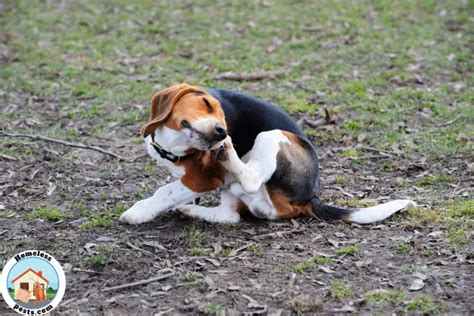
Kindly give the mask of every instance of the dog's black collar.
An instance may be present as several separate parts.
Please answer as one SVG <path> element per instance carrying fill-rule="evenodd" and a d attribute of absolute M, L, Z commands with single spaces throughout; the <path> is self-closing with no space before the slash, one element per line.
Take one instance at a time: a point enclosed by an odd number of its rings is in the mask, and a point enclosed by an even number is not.
<path fill-rule="evenodd" d="M 174 162 L 178 161 L 178 160 L 183 157 L 177 156 L 166 150 L 160 145 L 154 141 L 154 131 L 151 135 L 152 142 L 150 143 L 151 145 L 155 150 L 161 158 Z"/>

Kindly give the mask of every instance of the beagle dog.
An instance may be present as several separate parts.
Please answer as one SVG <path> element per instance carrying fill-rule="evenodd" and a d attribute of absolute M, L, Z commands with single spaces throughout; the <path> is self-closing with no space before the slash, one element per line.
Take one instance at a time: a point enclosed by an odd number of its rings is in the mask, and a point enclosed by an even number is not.
<path fill-rule="evenodd" d="M 152 99 L 149 120 L 141 129 L 150 156 L 156 159 L 158 165 L 166 167 L 177 180 L 158 189 L 151 197 L 137 202 L 119 217 L 121 222 L 135 224 L 149 222 L 159 215 L 176 208 L 188 216 L 216 223 L 237 223 L 243 213 L 249 213 L 256 217 L 267 219 L 292 218 L 302 215 L 308 215 L 327 220 L 337 219 L 362 224 L 366 224 L 382 220 L 411 204 L 411 200 L 397 200 L 372 207 L 360 209 L 348 209 L 325 204 L 320 201 L 320 189 L 318 156 L 312 144 L 288 115 L 275 105 L 235 91 L 201 88 L 183 83 L 174 85 L 155 94 Z M 204 207 L 191 203 L 197 198 L 218 188 L 222 189 L 220 205 L 215 207 Z"/>

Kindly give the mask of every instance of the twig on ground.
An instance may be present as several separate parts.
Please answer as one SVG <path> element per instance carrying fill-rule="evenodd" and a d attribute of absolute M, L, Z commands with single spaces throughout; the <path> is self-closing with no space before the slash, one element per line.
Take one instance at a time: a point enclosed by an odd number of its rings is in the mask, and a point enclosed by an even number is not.
<path fill-rule="evenodd" d="M 144 253 L 149 255 L 153 255 L 152 253 L 146 250 L 140 248 L 136 246 L 129 242 L 125 242 L 127 243 L 125 244 L 131 248 Z"/>
<path fill-rule="evenodd" d="M 315 128 L 322 126 L 330 124 L 334 124 L 334 120 L 332 119 L 330 114 L 328 110 L 324 108 L 325 113 L 325 117 L 315 120 L 310 120 L 306 117 L 301 118 L 297 123 L 300 127 L 304 127 L 302 126 L 307 125 L 310 127 Z"/>
<path fill-rule="evenodd" d="M 164 273 L 165 272 L 169 272 L 159 276 L 143 280 L 138 281 L 115 286 L 102 289 L 101 292 L 105 292 L 123 289 L 126 288 L 138 286 L 147 284 L 163 280 L 168 278 L 174 275 L 175 271 L 171 269 L 167 268 L 160 271 L 160 272 Z"/>
<path fill-rule="evenodd" d="M 358 148 L 361 148 L 370 151 L 392 155 L 399 155 L 401 154 L 394 151 L 384 150 L 368 146 L 363 145 L 359 145 Z"/>
<path fill-rule="evenodd" d="M 340 190 L 343 194 L 351 198 L 355 198 L 353 197 L 355 196 L 345 191 L 342 187 L 338 186 L 335 187 Z"/>
<path fill-rule="evenodd" d="M 460 114 L 453 119 L 444 123 L 439 124 L 438 127 L 446 127 L 457 121 L 460 117 L 461 119 L 461 114 Z"/>
<path fill-rule="evenodd" d="M 259 235 L 250 237 L 255 240 L 257 240 L 264 239 L 268 237 L 274 238 L 277 237 L 284 237 L 282 236 L 286 234 L 290 234 L 301 231 L 298 229 L 292 229 L 294 230 L 280 231 L 275 232 Z"/>
<path fill-rule="evenodd" d="M 277 70 L 269 71 L 263 71 L 250 73 L 236 72 L 226 72 L 215 75 L 215 79 L 220 79 L 238 81 L 255 81 L 262 80 L 268 78 L 275 78 L 291 71 L 294 68 L 292 67 L 288 68 L 285 68 Z"/>
<path fill-rule="evenodd" d="M 246 249 L 254 244 L 255 243 L 249 243 L 245 245 L 231 251 L 228 255 L 228 257 L 232 257 L 236 255 L 239 252 Z"/>
<path fill-rule="evenodd" d="M 93 150 L 115 158 L 120 160 L 132 162 L 139 158 L 143 157 L 145 155 L 141 155 L 134 157 L 124 157 L 122 156 L 96 146 L 92 146 L 66 141 L 61 140 L 40 135 L 29 134 L 11 133 L 3 131 L 0 131 L 0 136 L 3 136 L 19 138 L 29 138 L 35 140 L 40 140 L 60 144 L 71 147 Z"/>
<path fill-rule="evenodd" d="M 75 272 L 80 272 L 94 274 L 106 275 L 109 273 L 100 272 L 92 270 L 76 268 L 73 268 L 72 271 Z"/>

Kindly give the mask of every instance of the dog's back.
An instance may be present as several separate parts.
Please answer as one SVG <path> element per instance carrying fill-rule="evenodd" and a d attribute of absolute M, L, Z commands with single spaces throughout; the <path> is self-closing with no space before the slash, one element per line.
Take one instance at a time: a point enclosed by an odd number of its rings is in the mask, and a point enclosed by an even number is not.
<path fill-rule="evenodd" d="M 225 119 L 228 126 L 228 133 L 232 138 L 237 153 L 241 157 L 250 151 L 258 134 L 262 132 L 277 129 L 290 132 L 306 140 L 306 138 L 301 129 L 287 114 L 276 105 L 266 101 L 255 98 L 234 90 L 218 89 L 214 89 L 206 88 L 205 90 L 220 101 L 225 114 Z"/>

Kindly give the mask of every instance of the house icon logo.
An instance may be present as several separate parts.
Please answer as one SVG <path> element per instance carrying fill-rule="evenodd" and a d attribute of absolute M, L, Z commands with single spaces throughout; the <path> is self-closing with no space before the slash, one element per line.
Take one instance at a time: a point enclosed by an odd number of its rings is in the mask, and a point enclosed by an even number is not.
<path fill-rule="evenodd" d="M 57 260 L 47 253 L 37 250 L 25 251 L 16 255 L 7 262 L 2 271 L 0 278 L 0 287 L 4 300 L 12 309 L 21 314 L 38 315 L 51 312 L 58 305 L 64 295 L 66 284 L 64 271 Z"/>

